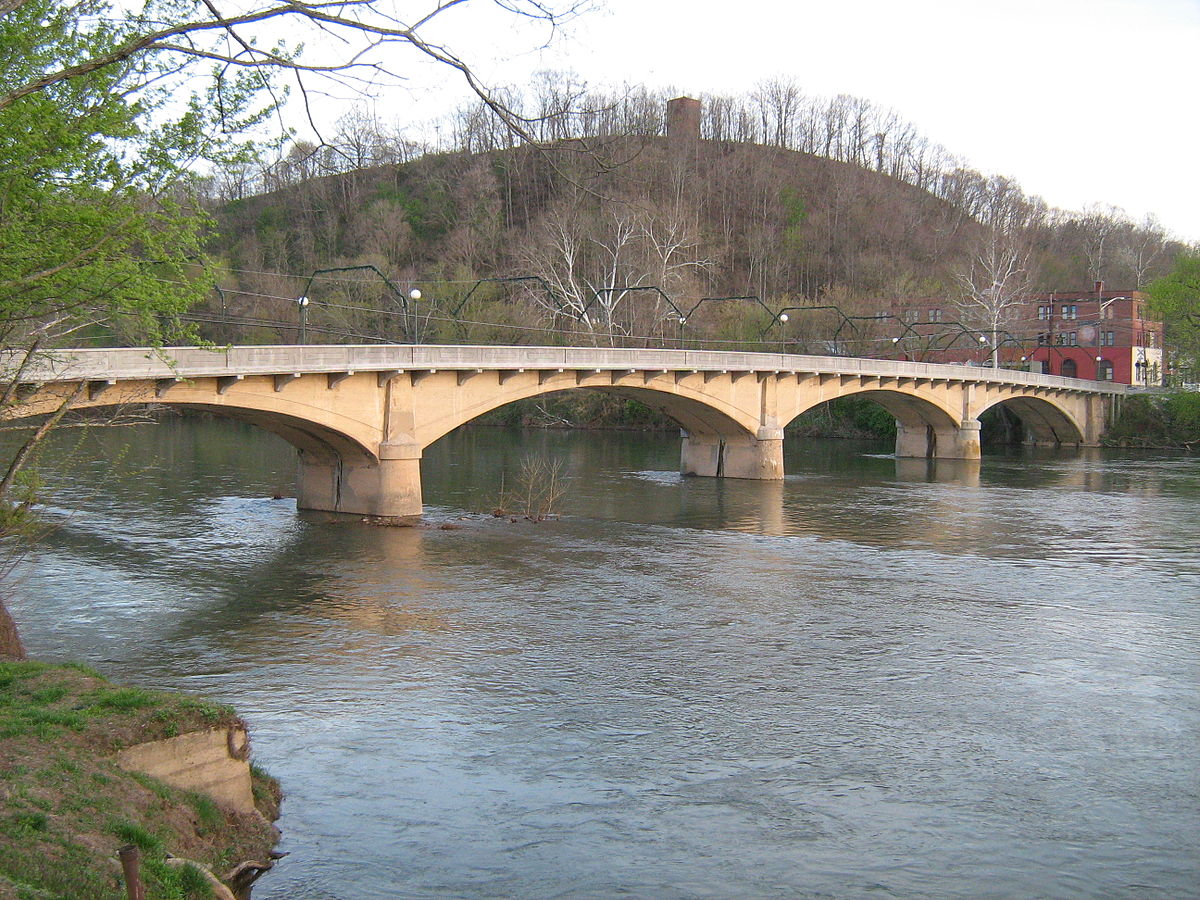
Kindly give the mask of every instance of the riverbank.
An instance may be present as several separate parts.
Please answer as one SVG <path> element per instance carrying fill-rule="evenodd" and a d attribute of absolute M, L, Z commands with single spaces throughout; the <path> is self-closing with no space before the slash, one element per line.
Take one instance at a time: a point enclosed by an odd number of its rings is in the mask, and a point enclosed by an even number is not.
<path fill-rule="evenodd" d="M 1200 392 L 1178 392 L 1166 394 L 1141 394 L 1124 398 L 1113 423 L 1104 436 L 1103 443 L 1108 446 L 1150 449 L 1177 449 L 1192 452 L 1200 451 Z"/>
<path fill-rule="evenodd" d="M 280 795 L 277 782 L 251 766 L 254 811 L 237 812 L 200 793 L 175 788 L 149 776 L 119 767 L 116 754 L 138 745 L 216 729 L 245 727 L 231 708 L 195 697 L 114 685 L 85 667 L 24 661 L 0 663 L 0 900 L 32 900 L 36 898 L 123 898 L 126 894 L 116 851 L 123 846 L 136 845 L 142 854 L 141 873 L 147 900 L 181 900 L 214 896 L 207 877 L 196 866 L 167 862 L 170 856 L 195 861 L 220 876 L 247 860 L 267 860 L 279 834 L 271 823 L 278 815 Z"/>

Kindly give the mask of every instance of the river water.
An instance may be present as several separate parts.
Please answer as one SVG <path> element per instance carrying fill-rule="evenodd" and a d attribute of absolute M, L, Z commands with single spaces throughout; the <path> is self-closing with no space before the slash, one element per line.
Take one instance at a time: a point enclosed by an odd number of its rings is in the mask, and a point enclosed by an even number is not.
<path fill-rule="evenodd" d="M 32 656 L 86 661 L 119 681 L 204 693 L 234 704 L 250 721 L 257 762 L 280 778 L 287 794 L 281 826 L 288 857 L 254 889 L 256 900 L 363 900 L 436 897 L 1173 898 L 1200 897 L 1200 460 L 1105 452 L 988 455 L 981 464 L 893 460 L 882 446 L 791 441 L 783 484 L 679 478 L 677 437 L 463 430 L 434 445 L 424 463 L 428 520 L 458 528 L 391 529 L 329 520 L 271 496 L 291 490 L 294 454 L 274 438 L 233 423 L 174 419 L 158 425 L 61 436 L 46 472 L 53 531 L 17 574 L 12 605 Z M 561 520 L 538 524 L 485 515 L 528 454 L 563 460 Z"/>

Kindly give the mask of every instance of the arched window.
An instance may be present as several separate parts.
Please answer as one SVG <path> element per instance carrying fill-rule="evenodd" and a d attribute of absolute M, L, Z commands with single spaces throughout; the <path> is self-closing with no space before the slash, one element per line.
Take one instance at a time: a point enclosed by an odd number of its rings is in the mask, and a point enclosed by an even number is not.
<path fill-rule="evenodd" d="M 1100 381 L 1113 381 L 1114 373 L 1113 363 L 1107 359 L 1101 359 L 1097 364 L 1097 370 L 1096 379 Z"/>
<path fill-rule="evenodd" d="M 1064 377 L 1077 377 L 1077 365 L 1074 359 L 1067 359 L 1063 361 L 1061 369 L 1061 375 Z"/>

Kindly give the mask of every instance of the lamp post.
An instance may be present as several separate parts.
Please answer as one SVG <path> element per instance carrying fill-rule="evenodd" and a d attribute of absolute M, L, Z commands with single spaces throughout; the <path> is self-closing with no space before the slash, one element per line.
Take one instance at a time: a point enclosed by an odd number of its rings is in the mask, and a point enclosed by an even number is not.
<path fill-rule="evenodd" d="M 306 344 L 307 311 L 310 301 L 307 296 L 300 296 L 297 300 L 299 315 L 299 340 L 300 344 Z"/>
<path fill-rule="evenodd" d="M 411 323 L 409 323 L 409 334 L 413 343 L 420 343 L 420 339 L 418 333 L 418 326 L 419 320 L 415 308 L 410 306 L 409 310 L 411 317 Z M 422 298 L 422 292 L 416 288 L 412 288 L 408 294 L 409 300 L 413 302 L 418 301 Z"/>
<path fill-rule="evenodd" d="M 684 338 L 685 328 L 687 321 L 687 317 L 680 315 L 677 319 L 679 329 L 678 334 L 679 349 L 684 349 L 685 345 Z"/>

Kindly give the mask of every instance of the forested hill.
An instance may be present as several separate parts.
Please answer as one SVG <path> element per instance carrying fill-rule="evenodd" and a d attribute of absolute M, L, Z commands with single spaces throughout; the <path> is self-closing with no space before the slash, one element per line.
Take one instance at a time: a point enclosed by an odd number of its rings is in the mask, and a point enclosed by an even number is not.
<path fill-rule="evenodd" d="M 779 147 L 744 142 L 624 136 L 601 139 L 568 139 L 489 150 L 434 153 L 327 174 L 330 148 L 297 151 L 270 175 L 269 190 L 223 203 L 216 211 L 221 233 L 213 251 L 227 268 L 221 279 L 227 312 L 276 319 L 280 304 L 307 291 L 315 304 L 373 304 L 387 291 L 373 272 L 311 274 L 322 269 L 370 265 L 398 285 L 418 285 L 428 295 L 463 296 L 478 279 L 535 275 L 545 280 L 567 306 L 585 306 L 599 296 L 614 304 L 627 295 L 620 288 L 651 285 L 683 304 L 704 297 L 755 295 L 773 306 L 831 304 L 850 312 L 878 309 L 890 299 L 936 297 L 953 303 L 982 255 L 1000 239 L 1014 245 L 1029 289 L 1081 289 L 1098 280 L 1129 289 L 1169 269 L 1174 250 L 1162 234 L 1105 216 L 1072 217 L 1047 208 L 1010 181 L 960 169 L 937 176 L 935 192 L 866 166 Z M 528 323 L 539 314 L 535 296 L 528 311 L 505 307 L 502 317 L 511 324 Z M 379 158 L 346 145 L 335 156 L 342 160 Z M 625 329 L 653 327 L 628 320 Z"/>

